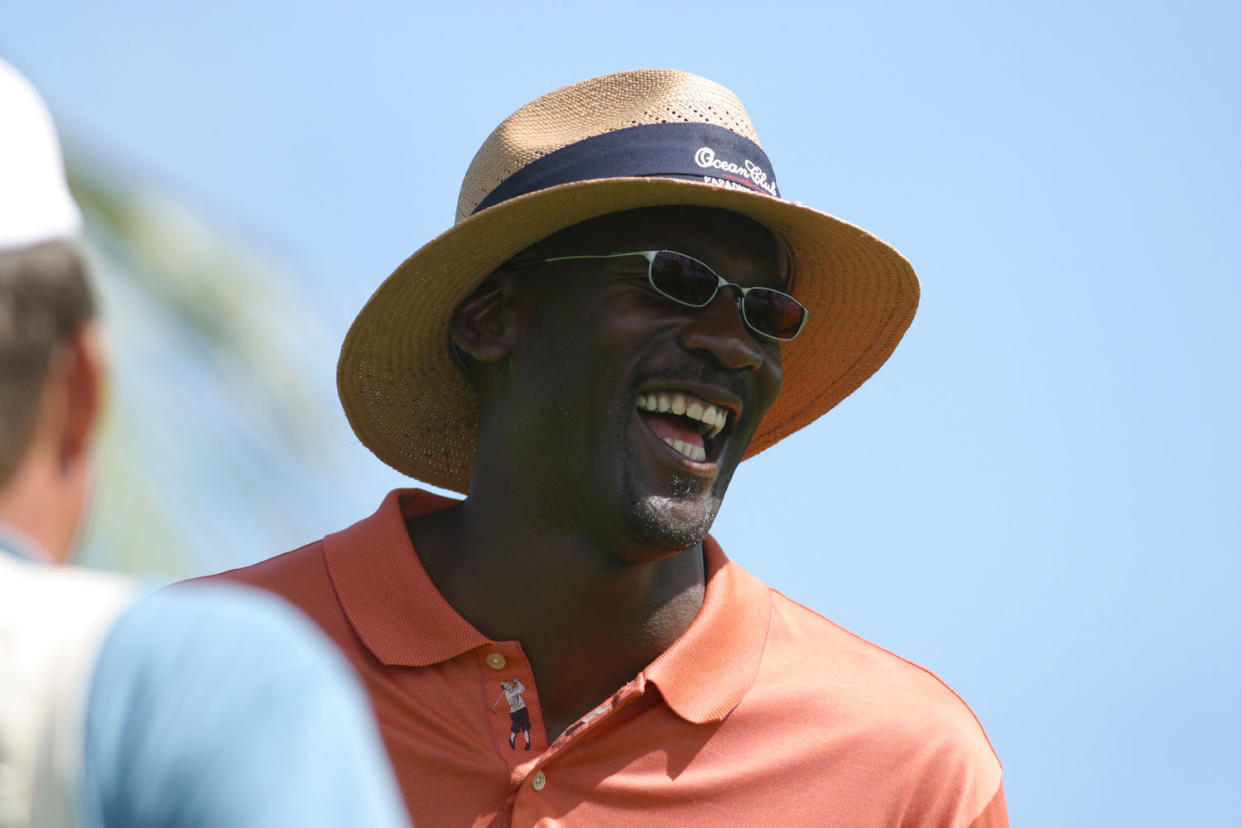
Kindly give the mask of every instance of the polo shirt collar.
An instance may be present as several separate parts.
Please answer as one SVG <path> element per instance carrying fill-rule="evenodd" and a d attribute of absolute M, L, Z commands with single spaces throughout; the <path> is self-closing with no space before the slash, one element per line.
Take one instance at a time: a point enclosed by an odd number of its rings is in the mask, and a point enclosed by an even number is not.
<path fill-rule="evenodd" d="M 674 644 L 643 671 L 646 678 L 656 684 L 668 705 L 684 719 L 699 724 L 723 720 L 741 701 L 755 682 L 768 632 L 771 602 L 768 588 L 758 579 L 727 558 L 716 540 L 709 535 L 704 542 L 706 585 L 703 605 L 691 625 Z"/>
<path fill-rule="evenodd" d="M 406 519 L 447 508 L 456 501 L 420 490 L 398 489 L 389 493 L 374 514 L 324 539 L 324 554 L 329 574 L 342 607 L 356 633 L 375 657 L 388 666 L 424 666 L 442 662 L 489 643 L 489 639 L 459 615 L 437 590 L 414 551 L 405 523 Z"/>
<path fill-rule="evenodd" d="M 456 501 L 419 490 L 399 489 L 389 493 L 373 515 L 324 539 L 324 559 L 341 606 L 355 632 L 374 656 L 388 666 L 425 666 L 445 661 L 491 642 L 456 612 L 435 587 L 416 554 L 404 523 L 407 519 L 446 508 Z M 741 701 L 755 681 L 767 635 L 771 600 L 766 585 L 728 559 L 712 537 L 704 541 L 706 584 L 703 606 L 693 622 L 677 641 L 643 671 L 642 678 L 655 684 L 671 709 L 691 723 L 721 721 Z"/>

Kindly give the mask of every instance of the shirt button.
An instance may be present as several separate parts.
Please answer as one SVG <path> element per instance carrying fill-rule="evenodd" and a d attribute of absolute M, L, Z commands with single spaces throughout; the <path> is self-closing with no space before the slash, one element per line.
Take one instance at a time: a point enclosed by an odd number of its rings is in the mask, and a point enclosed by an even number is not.
<path fill-rule="evenodd" d="M 541 791 L 546 785 L 546 775 L 541 769 L 533 777 L 531 785 L 535 791 Z"/>
<path fill-rule="evenodd" d="M 494 670 L 502 670 L 506 665 L 506 658 L 500 653 L 494 652 L 487 655 L 485 660 L 488 666 Z"/>

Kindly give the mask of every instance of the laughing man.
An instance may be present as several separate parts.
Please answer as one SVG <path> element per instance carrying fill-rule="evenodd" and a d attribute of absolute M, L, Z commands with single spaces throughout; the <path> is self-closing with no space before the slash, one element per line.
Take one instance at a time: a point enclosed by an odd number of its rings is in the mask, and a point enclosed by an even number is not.
<path fill-rule="evenodd" d="M 768 587 L 730 561 L 708 533 L 737 464 L 814 420 L 862 384 L 890 355 L 914 315 L 919 287 L 910 265 L 888 245 L 839 219 L 783 199 L 742 104 L 727 88 L 675 71 L 637 71 L 597 78 L 552 92 L 515 112 L 488 137 L 465 175 L 455 226 L 417 251 L 383 283 L 358 316 L 342 349 L 337 378 L 344 408 L 359 438 L 381 459 L 414 478 L 466 495 L 455 501 L 417 490 L 393 491 L 371 517 L 308 546 L 224 577 L 273 589 L 315 617 L 364 676 L 411 813 L 420 825 L 699 824 L 996 826 L 1007 824 L 999 763 L 972 711 L 934 675 L 850 634 Z M 532 740 L 531 752 L 513 750 L 511 712 L 491 704 L 520 682 Z"/>

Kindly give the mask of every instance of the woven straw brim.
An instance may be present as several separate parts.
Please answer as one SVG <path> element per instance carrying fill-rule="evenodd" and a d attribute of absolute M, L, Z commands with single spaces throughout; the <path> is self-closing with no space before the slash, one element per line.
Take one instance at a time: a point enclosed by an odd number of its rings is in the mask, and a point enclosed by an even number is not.
<path fill-rule="evenodd" d="M 491 272 L 522 249 L 562 229 L 597 216 L 641 207 L 688 205 L 722 208 L 751 217 L 784 239 L 792 253 L 796 297 L 809 308 L 807 325 L 796 340 L 780 345 L 785 379 L 782 393 L 763 420 L 744 457 L 751 457 L 822 415 L 855 390 L 884 363 L 913 319 L 920 290 L 912 266 L 893 248 L 856 226 L 796 203 L 691 181 L 663 178 L 614 178 L 575 182 L 514 198 L 467 218 L 411 255 L 375 292 L 355 320 L 344 341 L 338 365 L 338 390 L 348 419 L 362 443 L 393 468 L 426 483 L 463 493 L 468 492 L 476 438 L 477 396 L 452 354 L 448 326 L 457 305 Z"/>

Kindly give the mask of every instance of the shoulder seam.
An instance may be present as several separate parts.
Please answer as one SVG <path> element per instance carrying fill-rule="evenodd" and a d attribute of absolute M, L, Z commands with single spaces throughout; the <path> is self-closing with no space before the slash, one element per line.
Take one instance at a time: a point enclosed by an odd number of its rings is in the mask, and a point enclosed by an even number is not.
<path fill-rule="evenodd" d="M 931 670 L 871 641 L 844 627 L 822 614 L 800 602 L 791 598 L 773 587 L 768 586 L 769 591 L 822 620 L 865 645 L 888 655 L 928 675 L 949 692 L 970 714 L 997 762 L 1003 771 L 1003 764 L 983 725 L 969 704 L 948 684 Z"/>

